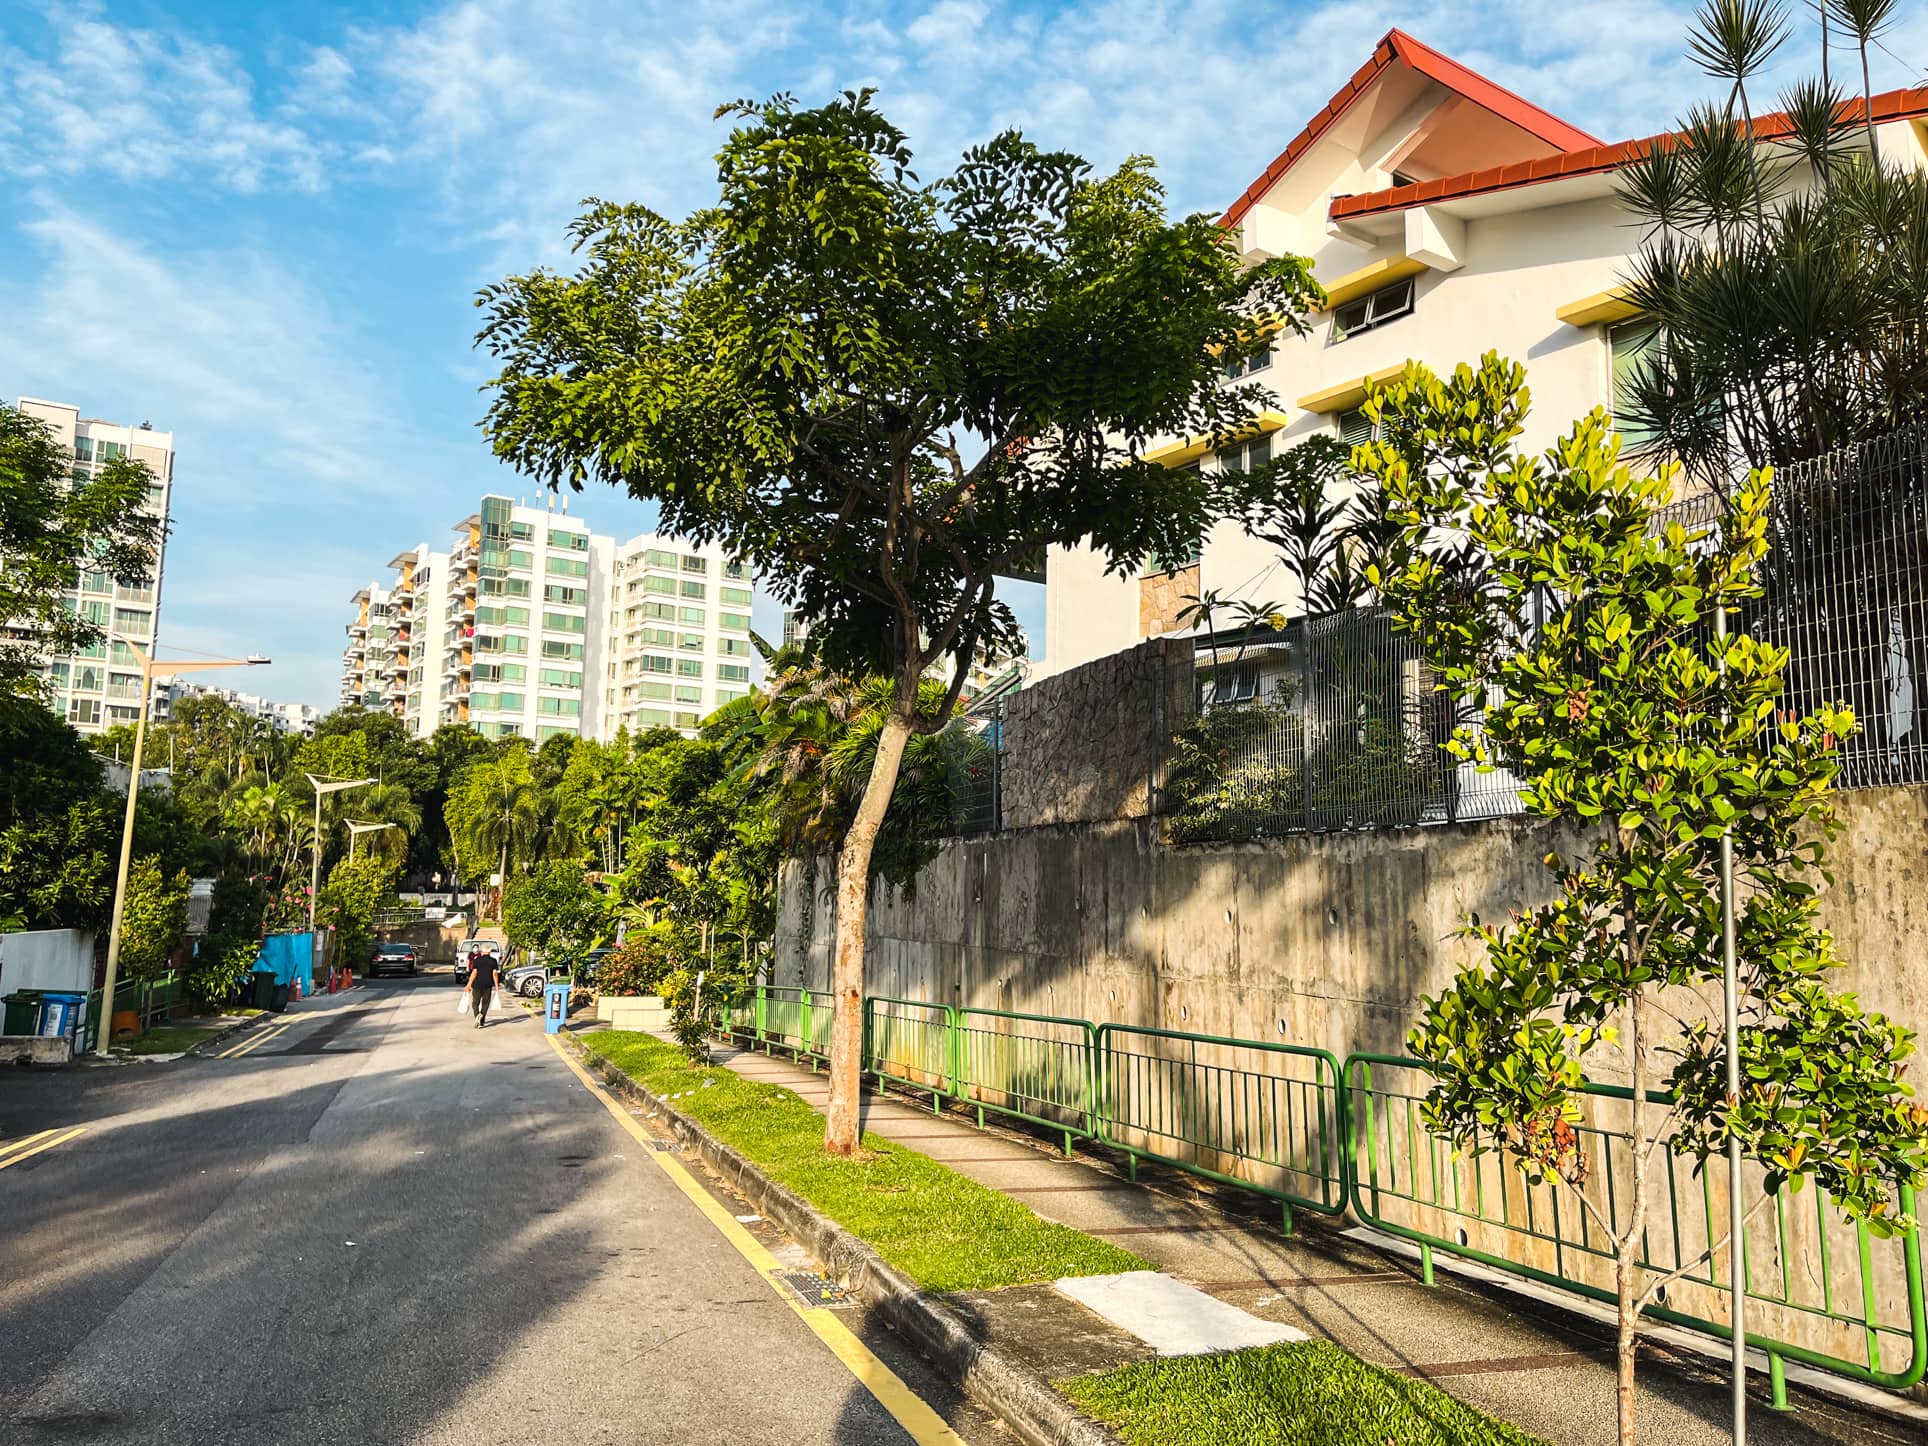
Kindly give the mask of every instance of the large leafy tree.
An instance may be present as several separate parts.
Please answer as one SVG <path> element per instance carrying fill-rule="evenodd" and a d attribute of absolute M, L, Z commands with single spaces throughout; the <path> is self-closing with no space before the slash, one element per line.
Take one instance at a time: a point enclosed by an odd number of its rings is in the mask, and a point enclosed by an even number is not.
<path fill-rule="evenodd" d="M 1749 473 L 1720 526 L 1692 533 L 1660 516 L 1675 480 L 1668 472 L 1639 477 L 1622 465 L 1607 416 L 1597 410 L 1539 459 L 1510 451 L 1528 407 L 1521 369 L 1491 356 L 1444 379 L 1417 365 L 1368 405 L 1386 437 L 1355 452 L 1355 466 L 1383 485 L 1404 531 L 1395 560 L 1372 569 L 1388 604 L 1420 638 L 1446 690 L 1487 707 L 1483 725 L 1456 733 L 1454 753 L 1519 775 L 1528 812 L 1593 828 L 1596 841 L 1578 858 L 1547 857 L 1557 895 L 1505 924 L 1468 923 L 1486 957 L 1426 1004 L 1409 1046 L 1435 1073 L 1423 1110 L 1431 1126 L 1473 1150 L 1502 1149 L 1533 1179 L 1564 1190 L 1612 1248 L 1617 1282 L 1620 1440 L 1633 1442 L 1635 1336 L 1641 1311 L 1670 1280 L 1730 1247 L 1724 1237 L 1671 1274 L 1642 1267 L 1649 1199 L 1668 1152 L 1704 1166 L 1734 1139 L 1765 1173 L 1766 1201 L 1811 1182 L 1881 1234 L 1911 1224 L 1897 1214 L 1897 1186 L 1922 1180 L 1928 1116 L 1901 1078 L 1912 1036 L 1826 984 L 1839 962 L 1816 916 L 1815 881 L 1835 825 L 1828 796 L 1852 714 L 1831 705 L 1781 721 L 1784 651 L 1740 633 L 1719 639 L 1713 619 L 1751 593 L 1767 544 L 1769 474 Z M 1687 1001 L 1720 997 L 1723 975 L 1721 876 L 1724 841 L 1736 863 L 1740 1094 L 1730 1094 L 1718 1005 L 1703 1012 Z M 1627 1152 L 1590 1160 L 1581 1133 L 1586 1077 L 1600 1067 L 1623 1069 L 1631 1088 Z"/>
<path fill-rule="evenodd" d="M 859 91 L 814 109 L 781 98 L 723 108 L 740 122 L 720 152 L 718 201 L 678 223 L 643 206 L 594 203 L 573 229 L 584 264 L 572 276 L 536 271 L 486 289 L 481 340 L 499 363 L 486 429 L 496 455 L 553 486 L 608 482 L 658 504 L 664 531 L 723 543 L 811 620 L 813 643 L 832 664 L 882 672 L 895 689 L 860 804 L 843 839 L 839 870 L 828 1149 L 856 1151 L 864 927 L 871 857 L 909 738 L 949 716 L 919 704 L 926 669 L 948 665 L 955 695 L 978 648 L 1015 648 L 1016 622 L 995 594 L 998 577 L 1037 569 L 1048 546 L 1090 541 L 1119 568 L 1192 544 L 1208 516 L 1207 484 L 1194 472 L 1145 462 L 1141 445 L 1156 434 L 1234 434 L 1261 406 L 1256 390 L 1220 386 L 1219 355 L 1255 350 L 1265 325 L 1299 327 L 1317 288 L 1301 259 L 1243 268 L 1219 227 L 1203 215 L 1170 222 L 1148 160 L 1096 177 L 1083 160 L 1005 133 L 971 150 L 950 176 L 920 183 L 906 139 Z"/>
<path fill-rule="evenodd" d="M 152 476 L 145 464 L 127 457 L 114 458 L 84 478 L 76 473 L 72 457 L 43 422 L 0 403 L 0 616 L 9 626 L 0 640 L 0 692 L 39 694 L 39 667 L 47 655 L 77 652 L 103 641 L 104 629 L 68 605 L 66 594 L 82 571 L 95 571 L 132 582 L 144 579 L 152 568 L 163 533 L 160 519 L 144 509 Z"/>
<path fill-rule="evenodd" d="M 492 870 L 499 876 L 497 904 L 500 908 L 500 888 L 506 884 L 514 867 L 535 860 L 546 841 L 544 799 L 532 776 L 527 750 L 506 750 L 473 765 L 465 771 L 451 792 L 444 813 L 456 856 L 458 876 L 466 880 L 484 880 Z"/>
<path fill-rule="evenodd" d="M 569 860 L 548 860 L 508 885 L 503 902 L 502 925 L 509 942 L 541 954 L 549 966 L 567 968 L 573 980 L 590 950 L 608 936 L 609 899 L 588 881 L 580 865 Z"/>

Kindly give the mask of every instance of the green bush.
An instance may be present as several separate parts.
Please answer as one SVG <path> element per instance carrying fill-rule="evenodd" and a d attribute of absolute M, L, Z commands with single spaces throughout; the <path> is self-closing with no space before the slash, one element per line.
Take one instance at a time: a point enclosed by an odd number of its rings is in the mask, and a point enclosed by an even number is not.
<path fill-rule="evenodd" d="M 215 1009 L 232 1002 L 242 994 L 260 950 L 260 938 L 251 934 L 210 934 L 202 940 L 184 982 L 188 994 L 197 1009 L 205 1011 Z"/>
<path fill-rule="evenodd" d="M 621 946 L 604 958 L 595 980 L 598 993 L 613 996 L 640 996 L 661 994 L 666 977 L 683 966 L 687 959 L 673 930 L 664 924 L 632 929 Z"/>

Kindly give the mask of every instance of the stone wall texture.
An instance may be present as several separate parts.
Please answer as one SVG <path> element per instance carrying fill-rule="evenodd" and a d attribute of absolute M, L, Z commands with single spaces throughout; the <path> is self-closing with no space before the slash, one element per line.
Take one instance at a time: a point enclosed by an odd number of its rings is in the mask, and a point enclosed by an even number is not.
<path fill-rule="evenodd" d="M 1002 826 L 1008 831 L 1052 825 L 1143 818 L 1159 810 L 1166 742 L 1173 726 L 1191 711 L 1193 695 L 1193 645 L 1189 640 L 1159 638 L 1049 678 L 1036 687 L 1013 694 L 1005 703 L 1005 745 L 1000 780 Z"/>

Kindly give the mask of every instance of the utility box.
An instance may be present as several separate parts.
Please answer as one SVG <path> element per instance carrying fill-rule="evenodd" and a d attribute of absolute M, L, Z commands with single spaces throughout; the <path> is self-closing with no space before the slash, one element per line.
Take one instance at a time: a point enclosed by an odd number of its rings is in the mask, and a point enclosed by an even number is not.
<path fill-rule="evenodd" d="M 546 983 L 544 991 L 544 1015 L 545 1033 L 554 1034 L 561 1032 L 565 1024 L 573 985 L 567 979 Z"/>

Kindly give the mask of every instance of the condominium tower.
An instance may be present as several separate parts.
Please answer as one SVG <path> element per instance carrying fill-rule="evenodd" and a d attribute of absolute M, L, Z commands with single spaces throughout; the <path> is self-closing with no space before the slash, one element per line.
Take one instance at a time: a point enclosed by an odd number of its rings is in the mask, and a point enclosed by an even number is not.
<path fill-rule="evenodd" d="M 554 507 L 523 507 L 491 495 L 458 525 L 447 553 L 421 543 L 390 560 L 391 575 L 356 592 L 343 663 L 342 702 L 393 711 L 419 737 L 444 724 L 468 725 L 489 736 L 517 734 L 538 742 L 560 734 L 609 739 L 621 727 L 673 726 L 691 731 L 710 710 L 749 689 L 749 579 L 746 570 L 712 548 L 698 548 L 646 533 L 620 546 Z"/>
<path fill-rule="evenodd" d="M 102 627 L 104 638 L 86 650 L 44 658 L 41 672 L 49 688 L 50 706 L 82 733 L 94 734 L 118 723 L 137 721 L 142 707 L 141 671 L 132 649 L 152 650 L 156 636 L 162 566 L 160 546 L 149 574 L 133 582 L 120 582 L 105 571 L 81 570 L 66 598 L 73 611 Z M 172 433 L 81 417 L 75 405 L 22 398 L 18 410 L 48 425 L 59 443 L 72 453 L 75 478 L 83 478 L 120 456 L 145 463 L 151 474 L 147 509 L 163 521 L 163 543 L 170 504 L 174 445 Z"/>

